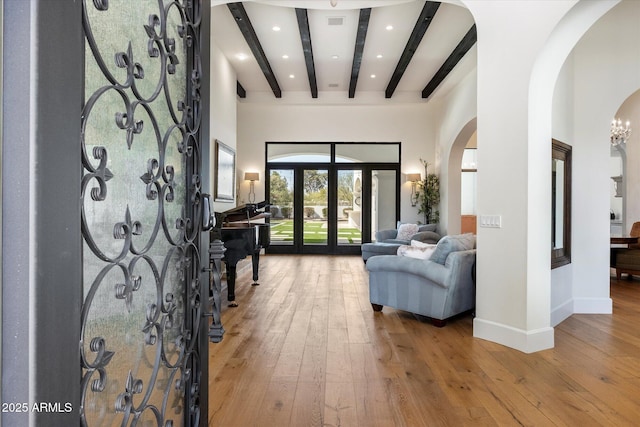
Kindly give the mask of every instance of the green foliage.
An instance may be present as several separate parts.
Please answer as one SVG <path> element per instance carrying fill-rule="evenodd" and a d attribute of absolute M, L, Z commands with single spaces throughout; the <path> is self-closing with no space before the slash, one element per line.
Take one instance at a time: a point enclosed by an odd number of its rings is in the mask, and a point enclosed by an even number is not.
<path fill-rule="evenodd" d="M 326 205 L 328 199 L 327 188 L 323 188 L 315 192 L 309 193 L 305 193 L 304 198 L 304 205 Z"/>
<path fill-rule="evenodd" d="M 286 178 L 278 173 L 278 171 L 271 171 L 270 182 L 270 201 L 272 205 L 278 205 L 283 207 L 283 216 L 284 214 L 284 206 L 288 206 L 292 204 L 293 200 L 293 195 Z"/>
<path fill-rule="evenodd" d="M 425 177 L 422 181 L 418 183 L 417 196 L 419 210 L 418 213 L 424 214 L 425 224 L 434 223 L 439 223 L 439 211 L 437 208 L 440 201 L 439 178 L 435 173 L 428 174 L 428 162 L 422 159 L 420 159 L 425 169 Z"/>
<path fill-rule="evenodd" d="M 323 173 L 318 173 L 318 170 L 309 170 L 304 170 L 304 185 L 305 193 L 309 194 L 318 192 L 321 190 L 326 189 L 328 182 L 328 174 L 325 170 Z"/>
<path fill-rule="evenodd" d="M 283 217 L 283 218 L 287 219 L 291 218 L 291 216 L 292 208 L 288 206 L 283 206 L 285 207 L 281 207 L 281 213 Z"/>
<path fill-rule="evenodd" d="M 313 218 L 315 215 L 315 211 L 314 207 L 306 206 L 304 208 L 304 213 L 306 218 Z"/>
<path fill-rule="evenodd" d="M 353 172 L 349 173 L 338 173 L 338 204 L 341 206 L 349 205 L 350 207 L 353 202 Z"/>

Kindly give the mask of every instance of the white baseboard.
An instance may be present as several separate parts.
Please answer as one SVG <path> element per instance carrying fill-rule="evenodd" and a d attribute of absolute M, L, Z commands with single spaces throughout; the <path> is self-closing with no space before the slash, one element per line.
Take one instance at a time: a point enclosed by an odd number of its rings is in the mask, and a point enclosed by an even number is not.
<path fill-rule="evenodd" d="M 564 303 L 557 307 L 556 307 L 551 310 L 551 325 L 553 328 L 569 317 L 574 313 L 574 300 L 570 299 Z"/>
<path fill-rule="evenodd" d="M 551 311 L 551 326 L 555 327 L 573 314 L 612 314 L 612 300 L 609 298 L 574 298 L 565 302 Z"/>
<path fill-rule="evenodd" d="M 577 314 L 611 314 L 613 305 L 611 298 L 573 298 L 573 312 Z"/>
<path fill-rule="evenodd" d="M 552 327 L 537 329 L 538 330 L 527 331 L 483 319 L 475 318 L 473 325 L 473 333 L 474 337 L 483 339 L 497 343 L 527 353 L 531 353 L 555 347 L 554 346 L 554 331 Z"/>

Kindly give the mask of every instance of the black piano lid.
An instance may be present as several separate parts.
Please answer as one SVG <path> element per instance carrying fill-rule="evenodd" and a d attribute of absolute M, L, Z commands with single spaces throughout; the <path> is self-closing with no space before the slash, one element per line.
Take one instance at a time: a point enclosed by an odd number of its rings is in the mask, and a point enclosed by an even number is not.
<path fill-rule="evenodd" d="M 221 226 L 223 222 L 249 221 L 253 219 L 264 218 L 269 216 L 269 214 L 261 210 L 269 206 L 265 201 L 257 203 L 248 203 L 228 210 L 223 212 L 215 212 L 216 216 L 216 223 Z"/>

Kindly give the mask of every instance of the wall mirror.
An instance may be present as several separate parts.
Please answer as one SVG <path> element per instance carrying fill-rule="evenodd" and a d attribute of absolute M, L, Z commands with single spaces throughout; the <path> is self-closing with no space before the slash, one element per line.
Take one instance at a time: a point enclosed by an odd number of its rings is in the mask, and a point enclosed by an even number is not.
<path fill-rule="evenodd" d="M 554 139 L 552 143 L 552 221 L 551 240 L 552 244 L 551 251 L 551 269 L 555 268 L 571 263 L 571 165 L 572 157 L 571 153 L 572 147 Z"/>

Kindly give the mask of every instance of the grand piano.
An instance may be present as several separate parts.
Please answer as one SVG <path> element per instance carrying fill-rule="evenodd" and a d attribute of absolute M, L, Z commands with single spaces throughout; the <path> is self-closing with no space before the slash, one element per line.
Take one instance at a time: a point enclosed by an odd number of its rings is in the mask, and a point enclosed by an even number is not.
<path fill-rule="evenodd" d="M 215 211 L 216 225 L 211 234 L 211 243 L 216 239 L 221 239 L 226 249 L 223 259 L 226 269 L 229 307 L 237 306 L 235 299 L 235 288 L 237 263 L 248 256 L 252 257 L 253 281 L 252 286 L 258 286 L 259 254 L 262 248 L 267 248 L 270 243 L 270 233 L 269 224 L 255 221 L 264 218 L 268 218 L 270 214 L 264 211 L 268 205 L 265 201 L 257 203 L 250 203 L 220 213 Z"/>

